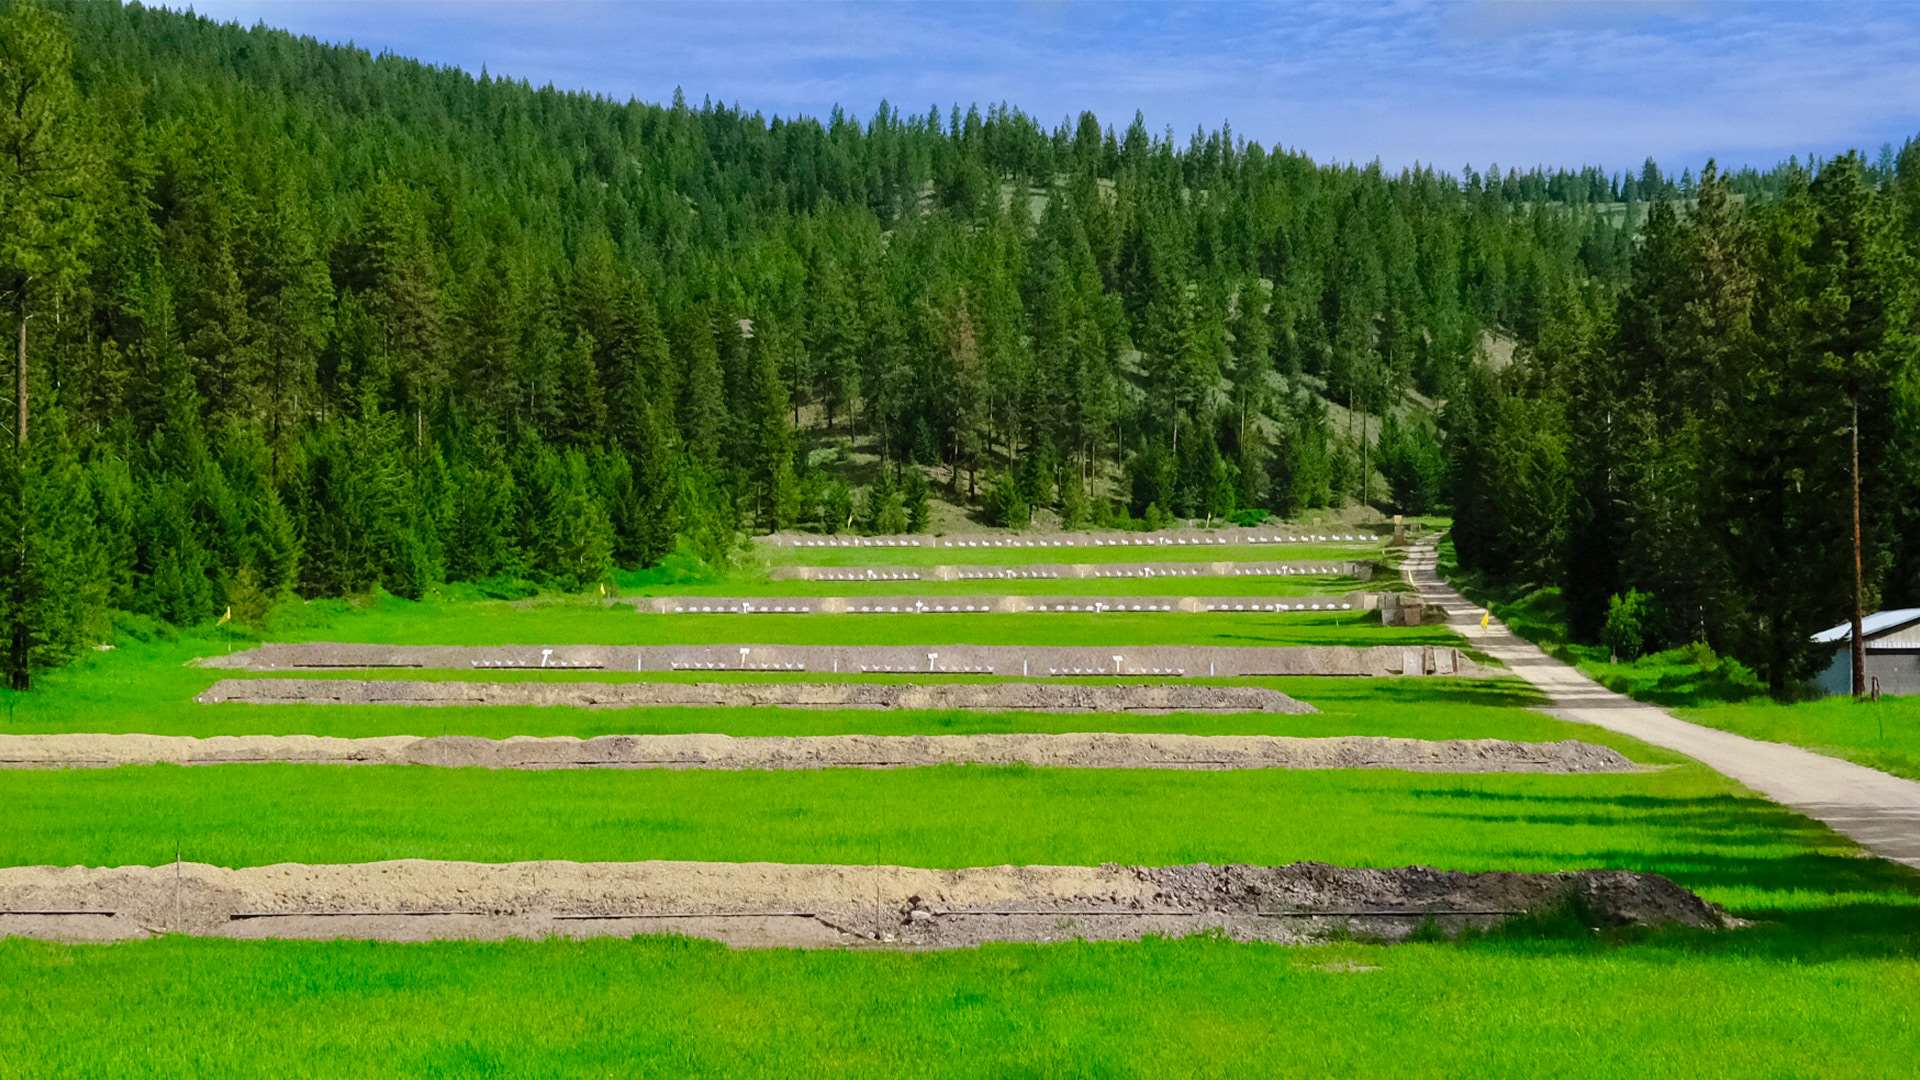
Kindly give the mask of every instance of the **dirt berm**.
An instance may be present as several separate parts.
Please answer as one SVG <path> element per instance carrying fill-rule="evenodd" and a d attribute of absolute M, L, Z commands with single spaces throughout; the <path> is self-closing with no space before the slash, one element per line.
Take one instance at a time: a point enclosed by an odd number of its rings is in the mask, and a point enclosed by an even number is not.
<path fill-rule="evenodd" d="M 1456 648 L 1436 645 L 1376 646 L 1008 646 L 953 644 L 854 646 L 735 644 L 668 646 L 571 645 L 419 646 L 337 643 L 269 643 L 228 655 L 207 656 L 194 661 L 200 667 L 238 670 L 397 668 L 604 670 L 651 672 L 728 670 L 834 674 L 983 674 L 1041 679 L 1089 676 L 1352 676 L 1493 675 L 1498 670 L 1476 664 Z"/>
<path fill-rule="evenodd" d="M 0 736 L 0 768 L 99 767 L 159 763 L 201 765 L 267 762 L 314 764 L 371 764 L 534 769 L 603 768 L 805 769 L 843 767 L 915 767 L 954 764 L 1025 765 L 1068 768 L 1291 769 L 1386 768 L 1421 771 L 1586 773 L 1633 770 L 1633 763 L 1614 750 L 1580 742 L 1528 743 L 1499 740 L 1432 741 L 1368 737 L 1307 738 L 1170 734 L 1026 733 L 917 736 L 840 735 L 785 737 L 733 737 L 715 734 L 617 735 L 592 738 L 520 737 L 498 740 L 468 736 L 345 738 L 306 736 L 230 736 L 210 737 L 81 734 Z"/>
<path fill-rule="evenodd" d="M 557 706 L 622 708 L 656 706 L 761 706 L 827 708 L 1081 712 L 1264 712 L 1302 714 L 1318 712 L 1314 707 L 1275 690 L 1253 687 L 1039 683 L 934 683 L 924 684 L 832 683 L 510 682 L 314 679 L 223 679 L 195 698 L 204 704 L 238 701 L 252 703 Z"/>
<path fill-rule="evenodd" d="M 1729 928 L 1740 923 L 1663 876 L 1608 870 L 1539 874 L 1447 872 L 1428 868 L 1360 869 L 1301 862 L 1285 866 L 1005 866 L 942 870 L 887 866 L 663 862 L 609 863 L 530 862 L 499 864 L 409 860 L 347 865 L 282 864 L 236 870 L 189 862 L 144 868 L 22 867 L 0 869 L 0 933 L 60 940 L 110 940 L 170 933 L 236 938 L 484 939 L 665 933 L 716 939 L 736 946 L 957 947 L 992 941 L 1112 940 L 1217 931 L 1242 940 L 1304 943 L 1357 934 L 1397 941 L 1425 924 L 1450 932 L 1557 909 L 1571 909 L 1594 924 Z"/>

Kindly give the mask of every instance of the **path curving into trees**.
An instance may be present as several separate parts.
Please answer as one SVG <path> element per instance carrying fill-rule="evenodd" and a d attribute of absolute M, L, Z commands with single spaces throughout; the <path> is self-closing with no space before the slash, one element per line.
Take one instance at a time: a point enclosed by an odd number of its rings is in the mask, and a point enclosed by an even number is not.
<path fill-rule="evenodd" d="M 1484 629 L 1480 624 L 1483 609 L 1471 603 L 1438 575 L 1433 546 L 1415 547 L 1404 564 L 1407 578 L 1427 604 L 1443 610 L 1450 627 L 1548 695 L 1556 716 L 1597 725 L 1691 757 L 1773 800 L 1810 816 L 1885 858 L 1920 868 L 1920 783 L 1789 745 L 1758 740 L 1686 722 L 1661 709 L 1637 702 L 1602 686 L 1492 620 Z"/>

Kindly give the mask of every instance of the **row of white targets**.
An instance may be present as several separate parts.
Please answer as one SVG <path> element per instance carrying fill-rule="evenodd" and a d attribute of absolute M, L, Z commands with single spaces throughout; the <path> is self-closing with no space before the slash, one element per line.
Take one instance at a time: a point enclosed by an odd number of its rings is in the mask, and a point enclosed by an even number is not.
<path fill-rule="evenodd" d="M 731 665 L 721 661 L 674 661 L 669 664 L 672 671 L 715 671 L 726 670 L 756 672 L 800 672 L 808 670 L 807 665 L 803 663 L 759 663 L 753 664 L 743 663 Z"/>
<path fill-rule="evenodd" d="M 1117 604 L 1105 604 L 1083 605 L 1077 604 L 1029 605 L 1025 610 L 1029 612 L 1089 612 L 1096 613 L 1109 612 L 1169 612 L 1175 610 L 1172 604 Z"/>
<path fill-rule="evenodd" d="M 1213 576 L 1212 571 L 1204 568 L 1144 568 L 1096 569 L 1089 576 L 1093 578 L 1116 579 L 1150 579 Z M 914 581 L 923 580 L 923 573 L 916 571 L 882 571 L 870 570 L 828 570 L 816 572 L 811 580 L 825 582 Z M 992 580 L 1059 580 L 1063 575 L 1057 570 L 992 569 L 988 570 L 955 570 L 953 580 L 973 581 Z M 1300 566 L 1235 568 L 1228 576 L 1245 577 L 1271 577 L 1301 575 L 1321 576 L 1329 572 Z"/>
<path fill-rule="evenodd" d="M 1258 604 L 1238 604 L 1210 603 L 1206 605 L 1206 610 L 1212 612 L 1242 612 L 1331 611 L 1352 610 L 1353 605 L 1349 603 L 1295 603 L 1290 606 L 1284 603 Z"/>
<path fill-rule="evenodd" d="M 675 606 L 671 612 L 676 614 L 812 614 L 812 608 L 799 604 L 758 604 L 744 603 L 733 605 L 691 605 Z"/>
<path fill-rule="evenodd" d="M 941 674 L 996 675 L 995 668 L 986 665 L 938 664 L 936 655 L 930 653 L 926 667 L 892 664 L 861 664 L 857 670 L 864 674 L 893 674 L 902 675 Z M 765 663 L 748 663 L 744 647 L 740 663 L 713 660 L 705 661 L 671 661 L 668 668 L 673 671 L 803 672 L 810 670 L 804 662 Z M 551 650 L 546 650 L 541 661 L 507 660 L 475 660 L 470 662 L 471 668 L 497 670 L 572 670 L 605 668 L 601 662 L 556 660 L 551 658 Z M 1045 672 L 1050 676 L 1186 676 L 1186 669 L 1169 667 L 1143 667 L 1123 668 L 1118 657 L 1113 669 L 1098 667 L 1048 667 Z M 840 669 L 837 660 L 832 668 L 836 672 Z M 1024 662 L 1022 675 L 1028 673 Z"/>
<path fill-rule="evenodd" d="M 595 661 L 572 661 L 552 658 L 552 649 L 546 649 L 538 662 L 514 660 L 477 660 L 469 662 L 473 669 L 572 670 L 601 669 L 605 667 L 603 663 Z"/>
<path fill-rule="evenodd" d="M 944 539 L 923 541 L 918 538 L 863 537 L 836 537 L 794 539 L 788 546 L 799 548 L 912 548 L 923 547 L 1032 549 L 1089 546 L 1082 541 L 1038 538 Z M 1360 534 L 1298 535 L 1290 534 L 1260 534 L 1249 536 L 1220 536 L 1176 537 L 1160 536 L 1093 538 L 1090 546 L 1105 547 L 1154 546 L 1182 546 L 1346 542 L 1371 542 L 1378 538 Z"/>

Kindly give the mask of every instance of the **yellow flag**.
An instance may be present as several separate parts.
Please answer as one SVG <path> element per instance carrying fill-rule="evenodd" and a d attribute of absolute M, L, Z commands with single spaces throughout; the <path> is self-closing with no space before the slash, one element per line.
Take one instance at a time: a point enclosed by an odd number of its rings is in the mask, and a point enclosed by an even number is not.
<path fill-rule="evenodd" d="M 604 583 L 599 584 L 599 594 L 604 599 L 607 595 L 607 589 Z"/>
<path fill-rule="evenodd" d="M 1490 610 L 1483 612 L 1479 625 L 1484 630 L 1489 627 L 1491 615 Z"/>
<path fill-rule="evenodd" d="M 222 615 L 217 621 L 216 625 L 224 625 L 230 622 L 232 618 L 232 611 L 231 606 L 228 606 Z"/>

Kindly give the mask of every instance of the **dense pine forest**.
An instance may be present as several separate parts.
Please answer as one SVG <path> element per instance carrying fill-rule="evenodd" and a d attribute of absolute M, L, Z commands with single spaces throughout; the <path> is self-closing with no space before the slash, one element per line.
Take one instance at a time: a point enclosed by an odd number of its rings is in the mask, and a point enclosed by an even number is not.
<path fill-rule="evenodd" d="M 1736 174 L 1413 168 L 1323 164 L 1219 130 L 1186 135 L 1084 115 L 1052 126 L 1006 105 L 774 119 L 722 105 L 622 103 L 128 5 L 14 1 L 0 9 L 0 316 L 20 354 L 0 471 L 0 595 L 14 683 L 111 635 L 114 619 L 258 621 L 281 598 L 386 591 L 412 597 L 449 580 L 578 589 L 675 552 L 721 565 L 753 529 L 899 532 L 926 526 L 930 491 L 992 523 L 1020 527 L 1040 513 L 1075 527 L 1291 513 L 1346 503 L 1453 515 L 1464 565 L 1567 589 L 1578 631 L 1592 638 L 1623 605 L 1636 614 L 1635 649 L 1705 640 L 1787 688 L 1809 665 L 1806 634 L 1852 607 L 1851 446 L 1858 431 L 1868 605 L 1920 596 L 1920 390 L 1915 365 L 1920 146 Z"/>

